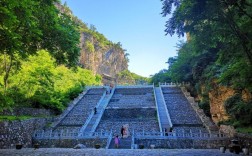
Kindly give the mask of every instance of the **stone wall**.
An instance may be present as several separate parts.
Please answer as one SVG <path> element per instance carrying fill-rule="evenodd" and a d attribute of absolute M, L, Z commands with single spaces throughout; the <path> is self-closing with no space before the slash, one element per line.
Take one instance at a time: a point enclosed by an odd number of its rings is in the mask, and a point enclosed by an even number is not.
<path fill-rule="evenodd" d="M 76 146 L 78 144 L 82 144 L 86 146 L 88 148 L 94 148 L 95 143 L 96 144 L 100 144 L 101 146 L 101 148 L 105 148 L 107 144 L 107 138 L 98 138 L 100 139 L 94 138 L 87 138 L 85 139 L 47 139 L 33 140 L 33 143 L 37 143 L 43 148 L 51 148 L 55 147 L 60 148 L 72 148 Z"/>
<path fill-rule="evenodd" d="M 220 125 L 220 131 L 224 133 L 230 137 L 234 137 L 234 136 L 236 132 L 233 126 L 227 125 Z"/>
<path fill-rule="evenodd" d="M 229 146 L 229 141 L 228 139 L 224 140 L 214 140 L 190 139 L 168 139 L 164 138 L 156 139 L 145 139 L 135 138 L 135 142 L 134 143 L 138 145 L 140 144 L 144 145 L 145 148 L 150 148 L 151 143 L 152 144 L 155 145 L 155 148 L 181 149 L 189 148 L 200 149 L 216 149 L 223 145 Z"/>
<path fill-rule="evenodd" d="M 40 129 L 44 127 L 51 119 L 39 118 L 32 118 L 34 119 L 30 119 L 21 121 L 6 121 L 0 122 L 0 148 L 12 148 L 16 145 L 15 144 L 19 143 L 23 144 L 23 147 L 32 147 L 32 136 L 34 132 L 35 129 Z"/>
<path fill-rule="evenodd" d="M 135 119 L 140 118 L 138 119 L 151 118 L 155 118 L 157 117 L 157 113 L 155 108 L 133 108 L 127 109 L 113 108 L 109 108 L 111 109 L 106 109 L 104 112 L 102 119 L 106 120 L 112 118 L 112 119 L 115 118 L 119 119 L 126 118 L 131 119 L 129 118 Z"/>
<path fill-rule="evenodd" d="M 6 110 L 2 112 L 0 112 L 0 115 L 9 115 L 22 116 L 20 115 L 29 116 L 49 116 L 53 115 L 53 112 L 49 110 L 45 109 L 31 108 L 14 108 L 13 111 Z"/>

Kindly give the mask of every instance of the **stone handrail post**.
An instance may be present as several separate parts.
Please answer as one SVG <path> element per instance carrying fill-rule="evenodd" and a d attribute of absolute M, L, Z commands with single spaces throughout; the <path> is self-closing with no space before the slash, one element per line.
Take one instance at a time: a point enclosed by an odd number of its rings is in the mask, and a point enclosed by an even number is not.
<path fill-rule="evenodd" d="M 135 136 L 134 132 L 134 128 L 132 132 L 131 145 L 131 149 L 134 149 L 134 144 L 135 146 L 134 140 L 134 136 Z"/>
<path fill-rule="evenodd" d="M 112 130 L 111 128 L 110 133 L 107 140 L 107 144 L 105 148 L 106 149 L 108 149 L 111 142 L 113 136 L 112 135 Z"/>

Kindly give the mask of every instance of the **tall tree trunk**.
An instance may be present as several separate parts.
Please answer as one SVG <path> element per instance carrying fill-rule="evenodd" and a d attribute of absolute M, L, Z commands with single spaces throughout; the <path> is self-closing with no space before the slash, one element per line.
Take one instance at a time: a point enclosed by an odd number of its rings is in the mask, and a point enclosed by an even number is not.
<path fill-rule="evenodd" d="M 8 59 L 6 53 L 4 55 L 4 66 L 5 70 L 4 79 L 4 96 L 8 87 L 8 80 L 9 76 L 13 63 L 13 57 L 11 54 L 9 57 L 9 62 L 8 64 Z"/>

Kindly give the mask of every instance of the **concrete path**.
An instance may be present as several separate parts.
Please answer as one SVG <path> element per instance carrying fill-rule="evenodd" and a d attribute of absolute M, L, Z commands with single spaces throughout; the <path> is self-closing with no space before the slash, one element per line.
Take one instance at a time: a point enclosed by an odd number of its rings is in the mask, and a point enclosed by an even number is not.
<path fill-rule="evenodd" d="M 42 148 L 34 150 L 33 148 L 24 148 L 20 150 L 12 149 L 0 149 L 0 156 L 234 156 L 239 154 L 235 154 L 228 152 L 230 151 L 226 151 L 226 153 L 222 153 L 217 149 L 92 149 L 90 148 L 86 149 L 82 149 L 60 148 Z M 239 155 L 243 155 L 241 152 Z"/>

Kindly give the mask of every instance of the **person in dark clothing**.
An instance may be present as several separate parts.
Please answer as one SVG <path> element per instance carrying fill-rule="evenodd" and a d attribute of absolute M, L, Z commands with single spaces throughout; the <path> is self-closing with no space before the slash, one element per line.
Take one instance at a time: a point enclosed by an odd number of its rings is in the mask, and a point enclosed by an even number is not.
<path fill-rule="evenodd" d="M 165 135 L 166 136 L 168 136 L 168 132 L 167 128 L 164 129 Z"/>
<path fill-rule="evenodd" d="M 121 129 L 121 133 L 123 139 L 124 130 L 124 127 L 122 125 Z"/>
<path fill-rule="evenodd" d="M 94 108 L 94 114 L 98 113 L 97 112 L 97 108 L 95 106 Z"/>

